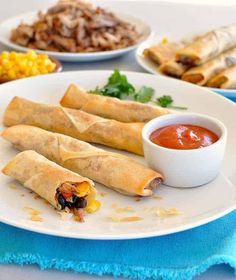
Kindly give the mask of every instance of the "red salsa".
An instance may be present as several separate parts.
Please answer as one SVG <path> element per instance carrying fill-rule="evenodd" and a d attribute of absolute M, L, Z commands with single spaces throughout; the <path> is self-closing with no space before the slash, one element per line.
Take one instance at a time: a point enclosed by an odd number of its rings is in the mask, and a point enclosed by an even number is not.
<path fill-rule="evenodd" d="M 209 130 L 205 128 L 199 126 L 182 124 L 174 124 L 176 125 L 171 125 L 160 128 L 152 132 L 150 136 L 150 140 L 154 143 L 160 146 L 173 149 L 179 149 L 183 150 L 194 149 L 202 148 L 210 145 L 216 142 L 220 138 L 216 134 Z"/>

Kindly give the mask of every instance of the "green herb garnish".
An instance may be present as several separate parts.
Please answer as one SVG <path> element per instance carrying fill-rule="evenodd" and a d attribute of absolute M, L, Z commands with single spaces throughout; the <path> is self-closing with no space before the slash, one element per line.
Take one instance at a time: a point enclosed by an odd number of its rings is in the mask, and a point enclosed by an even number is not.
<path fill-rule="evenodd" d="M 173 104 L 173 100 L 171 96 L 169 95 L 164 95 L 159 97 L 153 102 L 156 104 L 162 107 L 166 108 L 166 107 L 170 108 L 183 110 L 187 110 L 187 107 L 181 106 L 176 106 L 171 104 Z"/>
<path fill-rule="evenodd" d="M 135 95 L 135 101 L 141 102 L 142 103 L 146 103 L 150 101 L 151 100 L 154 93 L 154 89 L 150 87 L 142 86 L 139 90 Z"/>
<path fill-rule="evenodd" d="M 173 102 L 173 100 L 171 96 L 167 95 L 164 95 L 156 99 L 156 104 L 162 107 L 166 107 L 170 106 Z"/>
<path fill-rule="evenodd" d="M 172 105 L 173 101 L 172 97 L 168 95 L 164 95 L 158 98 L 153 102 L 152 99 L 154 93 L 154 89 L 150 87 L 143 86 L 138 90 L 130 83 L 125 75 L 120 73 L 119 69 L 115 69 L 111 76 L 109 77 L 106 85 L 102 87 L 97 87 L 89 93 L 100 95 L 113 97 L 121 99 L 125 99 L 132 100 L 142 103 L 146 103 L 151 101 L 158 105 L 162 107 L 166 107 L 176 109 L 187 109 L 186 107 L 176 106 Z"/>
<path fill-rule="evenodd" d="M 120 72 L 117 68 L 113 73 L 108 79 L 108 81 L 106 85 L 100 88 L 96 87 L 94 90 L 90 91 L 91 93 L 101 95 L 119 98 L 120 99 L 125 99 L 134 100 L 142 103 L 146 103 L 150 101 L 154 93 L 154 89 L 150 87 L 143 86 L 137 91 L 131 83 L 129 83 L 126 76 L 120 73 Z"/>

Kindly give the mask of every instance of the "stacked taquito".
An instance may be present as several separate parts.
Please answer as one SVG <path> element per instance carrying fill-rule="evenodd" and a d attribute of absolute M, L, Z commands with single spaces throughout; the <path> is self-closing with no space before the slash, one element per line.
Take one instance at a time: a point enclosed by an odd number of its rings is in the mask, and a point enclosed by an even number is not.
<path fill-rule="evenodd" d="M 144 123 L 125 123 L 114 120 L 107 119 L 78 110 L 65 108 L 60 106 L 53 106 L 34 102 L 18 97 L 14 97 L 8 106 L 4 113 L 3 122 L 5 126 L 11 126 L 19 124 L 25 124 L 39 127 L 47 130 L 64 134 L 88 142 L 102 144 L 117 149 L 128 151 L 139 155 L 143 155 L 143 150 L 141 133 Z"/>
<path fill-rule="evenodd" d="M 159 70 L 164 74 L 178 78 L 196 84 L 206 86 L 222 88 L 234 88 L 236 83 L 236 24 L 219 28 L 196 38 L 190 43 L 187 44 L 183 47 L 174 49 L 173 47 L 169 48 L 169 52 L 173 51 L 172 58 L 162 63 L 159 62 Z M 157 49 L 161 47 L 157 44 L 156 48 L 151 47 L 152 51 L 156 51 L 156 55 L 160 56 L 160 52 Z M 154 61 L 152 58 L 154 56 L 147 56 Z M 159 61 L 156 58 L 155 61 Z"/>
<path fill-rule="evenodd" d="M 142 196 L 151 196 L 154 190 L 163 179 L 162 175 L 146 167 L 129 157 L 119 154 L 102 150 L 87 143 L 65 135 L 51 132 L 36 127 L 24 125 L 18 125 L 7 128 L 2 134 L 2 137 L 13 144 L 18 150 L 33 150 L 64 167 L 102 184 L 109 188 L 124 194 L 133 196 L 137 195 Z M 53 183 L 53 194 L 48 198 L 51 203 L 56 206 L 54 201 L 55 191 L 58 188 L 60 177 L 58 177 L 57 183 Z M 39 173 L 31 169 L 33 165 L 29 162 L 25 166 L 23 157 L 21 160 L 24 167 L 24 172 L 35 172 L 32 176 Z M 50 175 L 50 168 L 47 173 L 40 175 L 47 180 L 47 176 L 56 176 L 57 173 Z M 19 166 L 19 175 L 22 169 L 19 163 L 14 172 L 17 172 Z M 25 174 L 27 180 L 31 179 L 31 175 Z M 67 181 L 74 181 L 69 179 Z"/>
<path fill-rule="evenodd" d="M 27 188 L 33 191 L 46 200 L 55 208 L 60 211 L 73 213 L 76 217 L 78 221 L 83 221 L 85 212 L 90 212 L 91 206 L 92 206 L 94 210 L 94 205 L 97 204 L 97 210 L 100 204 L 95 200 L 96 190 L 92 181 L 60 166 L 32 150 L 28 150 L 20 153 L 16 156 L 3 168 L 2 172 L 7 175 L 17 180 Z"/>
<path fill-rule="evenodd" d="M 80 87 L 73 84 L 71 84 L 66 91 L 60 102 L 62 106 L 74 109 L 78 109 L 86 112 L 92 114 L 126 123 L 139 122 L 146 122 L 152 119 L 160 116 L 169 113 L 168 109 L 157 106 L 153 106 L 148 104 L 143 104 L 138 102 L 122 100 L 116 98 L 91 94 L 86 91 Z"/>

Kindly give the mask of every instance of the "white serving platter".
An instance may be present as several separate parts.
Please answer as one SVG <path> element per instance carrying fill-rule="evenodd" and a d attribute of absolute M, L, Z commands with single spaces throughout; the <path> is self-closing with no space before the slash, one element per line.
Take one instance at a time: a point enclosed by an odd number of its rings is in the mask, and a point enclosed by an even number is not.
<path fill-rule="evenodd" d="M 102 202 L 102 207 L 98 212 L 86 216 L 86 223 L 79 223 L 72 220 L 63 221 L 58 213 L 42 199 L 35 199 L 35 195 L 31 193 L 19 184 L 0 173 L 0 181 L 2 193 L 0 197 L 0 221 L 24 229 L 47 234 L 75 238 L 112 240 L 121 239 L 131 239 L 165 235 L 193 228 L 212 221 L 236 209 L 236 148 L 235 144 L 236 134 L 236 105 L 232 102 L 219 95 L 204 88 L 174 79 L 147 74 L 131 72 L 124 72 L 137 89 L 143 85 L 154 87 L 156 96 L 166 94 L 171 95 L 176 104 L 187 106 L 189 112 L 207 114 L 217 118 L 225 124 L 228 130 L 228 139 L 226 152 L 221 172 L 214 181 L 202 187 L 187 189 L 181 189 L 173 188 L 162 185 L 156 191 L 155 195 L 162 199 L 147 198 L 137 201 L 133 198 L 124 196 L 97 184 L 96 185 L 99 193 L 103 192 L 107 193 L 104 197 L 98 194 L 98 199 Z M 104 85 L 112 71 L 81 71 L 79 72 L 69 72 L 53 74 L 24 79 L 13 82 L 6 83 L 0 86 L 0 123 L 5 108 L 12 98 L 16 95 L 35 101 L 53 104 L 57 104 L 70 83 L 75 83 L 87 89 L 93 89 L 98 85 Z M 18 151 L 4 140 L 0 138 L 0 169 L 4 166 Z M 151 207 L 174 208 L 181 212 L 178 216 L 160 217 L 150 211 Z M 144 219 L 136 222 L 113 222 L 111 217 L 128 215 L 140 216 Z M 42 218 L 42 222 L 31 221 L 26 207 L 30 207 L 39 211 Z M 135 208 L 133 213 L 115 213 L 114 204 L 121 208 L 127 206 Z M 126 154 L 144 163 L 144 158 L 123 152 Z M 1 123 L 0 130 L 5 129 Z"/>

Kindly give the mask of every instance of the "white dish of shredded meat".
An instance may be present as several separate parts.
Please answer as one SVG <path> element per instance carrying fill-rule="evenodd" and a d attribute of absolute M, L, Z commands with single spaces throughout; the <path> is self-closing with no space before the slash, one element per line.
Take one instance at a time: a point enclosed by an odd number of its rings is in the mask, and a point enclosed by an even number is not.
<path fill-rule="evenodd" d="M 0 23 L 0 42 L 6 46 L 19 51 L 25 51 L 32 49 L 39 53 L 44 53 L 54 57 L 62 61 L 95 61 L 107 59 L 120 56 L 136 48 L 142 42 L 150 36 L 151 30 L 149 26 L 141 20 L 134 17 L 118 13 L 113 13 L 103 8 L 97 7 L 90 3 L 79 0 L 61 0 L 54 6 L 50 7 L 47 11 L 33 12 L 14 17 Z"/>

